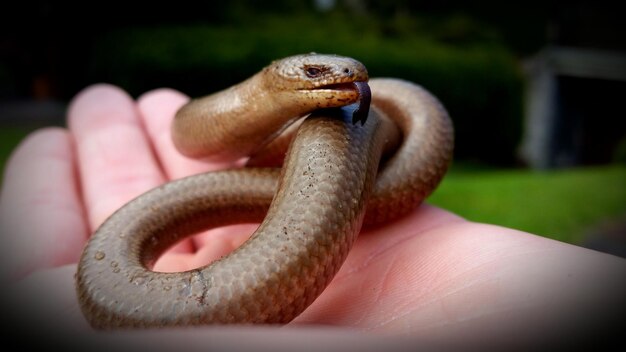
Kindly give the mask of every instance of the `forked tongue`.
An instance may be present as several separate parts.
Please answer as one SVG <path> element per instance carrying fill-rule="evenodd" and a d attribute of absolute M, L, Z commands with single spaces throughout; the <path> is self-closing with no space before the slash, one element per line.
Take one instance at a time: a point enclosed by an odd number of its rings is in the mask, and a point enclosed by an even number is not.
<path fill-rule="evenodd" d="M 369 86 L 367 82 L 360 81 L 353 83 L 358 92 L 359 96 L 359 100 L 356 108 L 353 112 L 352 121 L 355 125 L 359 120 L 361 123 L 361 125 L 364 125 L 367 119 L 369 113 L 369 109 L 371 101 L 371 91 Z"/>

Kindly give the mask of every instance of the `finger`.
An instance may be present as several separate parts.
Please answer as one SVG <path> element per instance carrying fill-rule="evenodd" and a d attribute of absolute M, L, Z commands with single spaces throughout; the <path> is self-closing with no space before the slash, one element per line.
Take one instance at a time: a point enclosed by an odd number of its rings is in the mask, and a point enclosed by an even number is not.
<path fill-rule="evenodd" d="M 143 128 L 134 102 L 125 92 L 111 85 L 99 84 L 87 88 L 76 96 L 70 105 L 68 116 L 68 124 L 75 137 L 83 193 L 91 229 L 95 229 L 113 212 L 131 199 L 164 182 L 164 177 L 152 152 L 150 143 Z"/>
<path fill-rule="evenodd" d="M 171 129 L 172 121 L 178 109 L 190 99 L 181 93 L 171 89 L 159 89 L 143 94 L 138 100 L 138 105 L 141 117 L 154 150 L 159 159 L 168 179 L 175 179 L 194 174 L 234 167 L 238 165 L 238 161 L 228 162 L 210 162 L 192 159 L 184 156 L 174 146 L 171 135 Z M 188 253 L 191 248 L 185 245 L 171 249 L 156 263 L 155 270 L 172 271 L 189 270 L 210 262 L 218 257 L 215 253 L 225 254 L 237 246 L 233 247 L 233 243 L 239 244 L 241 236 L 239 231 L 233 231 L 234 226 L 227 229 L 217 229 L 194 236 L 186 243 L 195 248 L 204 248 L 204 250 L 192 255 L 170 255 L 177 253 Z"/>
<path fill-rule="evenodd" d="M 143 127 L 135 104 L 129 96 L 118 88 L 108 85 L 96 85 L 86 89 L 77 96 L 72 103 L 69 111 L 68 122 L 75 135 L 80 164 L 80 170 L 83 182 L 83 190 L 92 231 L 98 226 L 114 211 L 133 198 L 166 181 L 158 161 L 154 155 L 150 141 Z M 182 241 L 173 248 L 172 252 L 188 252 L 193 251 L 192 241 Z"/>
<path fill-rule="evenodd" d="M 221 169 L 234 166 L 234 162 L 216 163 L 212 163 L 191 159 L 184 156 L 176 149 L 172 141 L 171 132 L 171 127 L 172 121 L 178 109 L 190 99 L 178 91 L 167 89 L 159 89 L 144 94 L 138 100 L 138 107 L 149 137 L 156 153 L 163 166 L 164 171 L 170 179 L 174 179 L 203 172 Z"/>
<path fill-rule="evenodd" d="M 88 229 L 78 188 L 78 182 L 75 170 L 75 158 L 70 136 L 65 130 L 54 128 L 34 132 L 18 146 L 7 165 L 0 201 L 0 244 L 3 278 L 16 279 L 36 270 L 78 261 L 84 242 L 87 237 Z"/>

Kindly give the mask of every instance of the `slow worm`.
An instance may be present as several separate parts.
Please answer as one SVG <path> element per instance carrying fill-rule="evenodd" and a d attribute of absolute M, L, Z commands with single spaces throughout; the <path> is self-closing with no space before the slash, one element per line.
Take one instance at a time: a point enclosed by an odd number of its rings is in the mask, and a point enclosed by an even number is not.
<path fill-rule="evenodd" d="M 447 170 L 453 146 L 453 128 L 446 111 L 436 98 L 416 84 L 396 79 L 371 79 L 363 65 L 354 59 L 332 55 L 306 54 L 277 60 L 247 80 L 223 91 L 190 102 L 179 110 L 172 124 L 173 142 L 183 154 L 193 157 L 233 159 L 252 155 L 250 165 L 280 140 L 291 140 L 283 168 L 253 167 L 196 175 L 169 182 L 136 198 L 113 214 L 90 238 L 81 257 L 76 277 L 76 288 L 82 312 L 94 328 L 153 327 L 210 324 L 287 323 L 309 306 L 328 285 L 345 260 L 363 224 L 372 225 L 392 220 L 415 209 L 435 188 Z M 160 254 L 181 239 L 205 229 L 229 224 L 262 221 L 260 227 L 242 246 L 223 258 L 200 268 L 178 273 L 153 272 L 151 267 Z M 286 127 L 308 113 L 292 138 L 284 138 Z M 372 103 L 369 108 L 370 87 Z"/>

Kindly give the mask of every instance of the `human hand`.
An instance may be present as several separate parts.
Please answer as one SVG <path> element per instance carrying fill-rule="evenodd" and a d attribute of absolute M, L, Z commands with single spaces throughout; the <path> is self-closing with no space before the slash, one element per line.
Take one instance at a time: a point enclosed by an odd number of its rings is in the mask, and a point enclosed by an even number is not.
<path fill-rule="evenodd" d="M 417 341 L 449 340 L 512 339 L 521 343 L 578 331 L 603 322 L 614 307 L 606 303 L 623 304 L 626 291 L 623 279 L 626 265 L 622 259 L 510 229 L 470 222 L 436 207 L 424 205 L 411 214 L 397 221 L 361 234 L 344 265 L 326 290 L 292 325 L 301 329 L 289 330 L 291 338 L 305 334 L 327 334 L 320 325 L 350 334 L 355 331 L 371 333 L 376 336 L 409 336 Z M 0 201 L 1 255 L 4 282 L 12 286 L 13 311 L 27 312 L 40 324 L 91 334 L 80 312 L 74 290 L 73 277 L 82 248 L 90 234 L 115 210 L 134 197 L 168 180 L 200 172 L 232 167 L 236 164 L 210 164 L 185 158 L 176 151 L 170 139 L 170 122 L 178 108 L 187 101 L 186 97 L 170 89 L 146 93 L 135 102 L 118 88 L 99 84 L 82 91 L 71 103 L 68 113 L 69 130 L 48 129 L 37 132 L 25 140 L 16 151 L 7 167 Z M 237 247 L 254 229 L 254 225 L 240 225 L 210 231 L 179 244 L 160 259 L 155 268 L 162 271 L 181 271 L 205 264 Z M 284 329 L 268 329 L 256 337 L 275 335 L 289 341 Z M 216 335 L 205 331 L 222 331 L 208 326 L 197 338 L 215 341 Z M 236 331 L 231 330 L 233 342 L 242 342 Z M 149 331 L 135 335 L 144 337 Z"/>

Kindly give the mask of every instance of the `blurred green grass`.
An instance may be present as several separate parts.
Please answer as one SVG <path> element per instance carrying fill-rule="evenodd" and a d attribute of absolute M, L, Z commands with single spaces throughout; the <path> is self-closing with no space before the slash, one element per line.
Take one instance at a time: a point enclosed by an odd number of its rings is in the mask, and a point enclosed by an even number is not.
<path fill-rule="evenodd" d="M 550 171 L 542 171 L 483 168 L 477 168 L 469 164 L 453 165 L 453 167 L 434 194 L 429 198 L 428 203 L 442 207 L 473 221 L 489 223 L 526 231 L 550 238 L 574 244 L 580 244 L 585 233 L 592 227 L 612 218 L 618 217 L 626 213 L 626 165 L 614 165 Z M 4 174 L 4 167 L 11 152 L 15 147 L 28 133 L 28 128 L 0 128 L 0 171 Z"/>
<path fill-rule="evenodd" d="M 463 167 L 453 168 L 436 191 L 429 199 L 429 203 L 447 209 L 473 221 L 495 224 L 526 231 L 546 237 L 570 243 L 580 244 L 585 234 L 592 227 L 626 213 L 626 165 L 612 165 L 548 171 L 514 170 L 470 170 Z"/>
<path fill-rule="evenodd" d="M 32 129 L 27 128 L 23 127 L 10 127 L 4 126 L 0 128 L 0 182 L 2 182 L 4 175 L 4 168 L 6 164 L 11 153 L 21 140 L 25 138 Z"/>

